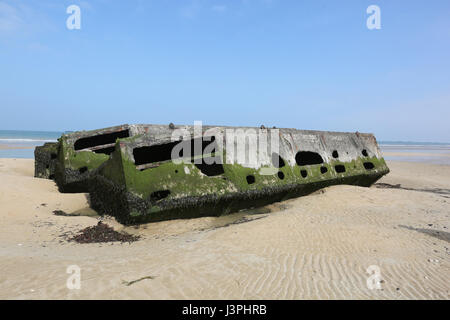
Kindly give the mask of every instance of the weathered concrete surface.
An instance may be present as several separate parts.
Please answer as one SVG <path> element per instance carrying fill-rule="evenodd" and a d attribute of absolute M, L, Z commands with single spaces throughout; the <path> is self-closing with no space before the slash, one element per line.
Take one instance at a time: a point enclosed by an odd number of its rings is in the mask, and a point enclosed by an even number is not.
<path fill-rule="evenodd" d="M 146 131 L 146 125 L 131 125 L 125 124 L 123 125 L 88 131 L 81 131 L 63 135 L 59 140 L 58 160 L 56 165 L 55 176 L 55 180 L 61 192 L 88 192 L 87 182 L 92 175 L 95 174 L 95 170 L 104 162 L 109 159 L 109 155 L 114 151 L 116 139 L 120 138 L 131 137 L 137 134 L 144 134 Z"/>
<path fill-rule="evenodd" d="M 53 179 L 54 177 L 57 161 L 58 143 L 54 142 L 49 142 L 51 143 L 46 143 L 42 146 L 35 148 L 34 157 L 35 155 L 35 177 L 40 178 L 49 179 Z"/>
<path fill-rule="evenodd" d="M 241 209 L 260 206 L 290 198 L 305 195 L 323 187 L 338 184 L 347 184 L 368 186 L 389 172 L 373 134 L 310 131 L 291 129 L 278 129 L 280 138 L 279 157 L 268 152 L 258 151 L 258 163 L 232 163 L 233 158 L 231 150 L 223 143 L 223 152 L 197 154 L 195 158 L 221 157 L 223 164 L 189 163 L 174 163 L 168 155 L 176 143 L 171 142 L 173 130 L 183 128 L 190 133 L 193 139 L 197 139 L 208 129 L 211 136 L 228 138 L 227 127 L 203 127 L 203 133 L 195 135 L 192 126 L 169 126 L 147 125 L 144 134 L 118 140 L 110 158 L 101 165 L 89 181 L 89 189 L 92 207 L 100 213 L 112 215 L 125 224 L 130 224 L 171 219 L 221 215 Z M 270 175 L 262 174 L 261 168 L 273 168 L 274 158 L 280 159 L 277 169 Z M 270 135 L 274 129 L 264 129 Z M 241 128 L 245 130 L 258 128 Z"/>

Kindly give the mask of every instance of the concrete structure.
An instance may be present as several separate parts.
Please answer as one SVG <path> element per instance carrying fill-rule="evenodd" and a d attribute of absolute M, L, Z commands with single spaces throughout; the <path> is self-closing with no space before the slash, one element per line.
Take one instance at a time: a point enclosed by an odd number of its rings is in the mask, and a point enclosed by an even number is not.
<path fill-rule="evenodd" d="M 81 131 L 62 135 L 58 141 L 59 146 L 54 177 L 57 184 L 61 192 L 88 192 L 87 182 L 94 172 L 101 164 L 109 159 L 109 155 L 114 151 L 116 139 L 131 137 L 137 134 L 146 134 L 146 126 L 125 124 L 123 125 L 89 131 Z"/>
<path fill-rule="evenodd" d="M 221 215 L 242 209 L 260 206 L 290 198 L 305 195 L 321 188 L 337 184 L 346 184 L 369 186 L 390 171 L 380 153 L 375 137 L 371 134 L 310 131 L 290 129 L 205 127 L 197 133 L 192 126 L 171 126 L 147 125 L 135 126 L 137 134 L 121 137 L 114 144 L 111 139 L 106 146 L 111 152 L 99 153 L 97 148 L 80 142 L 80 135 L 60 139 L 62 150 L 59 155 L 65 166 L 65 183 L 74 176 L 78 182 L 84 174 L 89 175 L 89 187 L 91 206 L 100 213 L 115 216 L 121 223 L 130 224 L 171 219 Z M 239 129 L 267 134 L 269 147 L 257 149 L 257 161 L 239 162 L 235 150 L 239 140 L 230 139 L 236 132 L 231 129 Z M 176 153 L 180 157 L 173 157 L 172 150 L 183 145 L 195 150 L 193 154 Z M 262 141 L 258 136 L 258 140 L 244 139 L 246 150 Z M 272 134 L 280 138 L 278 152 L 273 152 Z M 132 131 L 129 127 L 121 126 L 107 132 Z M 188 133 L 173 140 L 181 129 Z M 246 151 L 245 161 L 253 155 Z M 76 142 L 83 147 L 75 148 Z M 200 146 L 197 151 L 193 145 Z M 231 145 L 224 141 L 232 141 Z M 178 163 L 182 158 L 186 161 Z"/>
<path fill-rule="evenodd" d="M 34 156 L 35 154 L 35 177 L 39 178 L 50 179 L 54 179 L 55 172 L 57 163 L 58 143 L 50 142 L 43 145 L 35 148 Z"/>

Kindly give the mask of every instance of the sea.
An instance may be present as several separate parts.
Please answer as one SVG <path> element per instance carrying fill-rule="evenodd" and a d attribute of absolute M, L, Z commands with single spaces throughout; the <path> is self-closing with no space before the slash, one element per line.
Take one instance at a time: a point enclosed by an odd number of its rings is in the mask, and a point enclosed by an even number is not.
<path fill-rule="evenodd" d="M 436 164 L 450 165 L 450 143 L 397 141 L 379 141 L 379 146 L 385 159 L 389 161 L 399 161 L 422 162 Z M 65 132 L 49 131 L 30 131 L 8 130 L 0 130 L 0 158 L 26 158 L 30 159 L 34 158 L 34 147 L 42 145 L 47 142 L 55 142 Z"/>
<path fill-rule="evenodd" d="M 379 144 L 382 154 L 385 160 L 390 161 L 420 162 L 433 164 L 446 165 L 450 165 L 450 143 L 426 142 L 415 142 L 393 141 L 380 141 Z"/>
<path fill-rule="evenodd" d="M 0 130 L 0 158 L 34 158 L 34 148 L 37 146 L 41 146 L 47 142 L 56 142 L 63 132 L 45 131 L 30 131 L 8 130 Z"/>

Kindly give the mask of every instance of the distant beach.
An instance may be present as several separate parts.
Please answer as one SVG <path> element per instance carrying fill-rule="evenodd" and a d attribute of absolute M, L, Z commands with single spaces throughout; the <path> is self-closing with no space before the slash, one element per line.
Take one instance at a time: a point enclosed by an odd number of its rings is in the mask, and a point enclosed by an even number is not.
<path fill-rule="evenodd" d="M 40 146 L 47 142 L 56 142 L 59 137 L 61 136 L 62 132 L 44 131 L 30 131 L 8 130 L 0 130 L 0 158 L 13 158 L 34 159 L 34 149 L 36 146 Z"/>
<path fill-rule="evenodd" d="M 438 143 L 403 142 L 380 142 L 379 145 L 385 160 L 415 162 L 420 162 L 433 164 L 450 165 L 450 144 Z"/>

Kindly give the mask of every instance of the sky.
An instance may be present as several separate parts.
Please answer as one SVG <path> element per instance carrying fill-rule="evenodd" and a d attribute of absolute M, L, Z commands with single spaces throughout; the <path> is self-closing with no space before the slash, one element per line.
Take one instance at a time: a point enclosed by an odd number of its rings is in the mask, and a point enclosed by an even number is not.
<path fill-rule="evenodd" d="M 0 129 L 59 131 L 93 129 L 126 123 L 175 124 L 193 125 L 196 120 L 209 125 L 255 126 L 374 133 L 378 140 L 438 142 L 450 142 L 450 1 L 356 0 L 112 0 L 0 0 Z M 70 5 L 80 6 L 81 29 L 68 30 L 66 22 L 70 15 L 66 11 Z M 371 4 L 380 7 L 381 29 L 368 30 L 366 22 L 370 15 L 366 11 Z"/>

